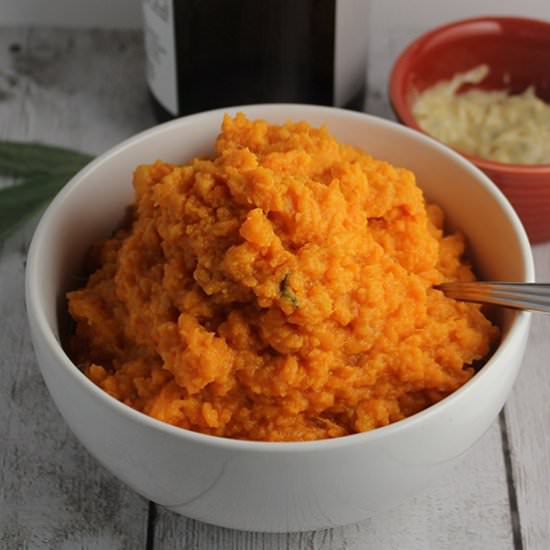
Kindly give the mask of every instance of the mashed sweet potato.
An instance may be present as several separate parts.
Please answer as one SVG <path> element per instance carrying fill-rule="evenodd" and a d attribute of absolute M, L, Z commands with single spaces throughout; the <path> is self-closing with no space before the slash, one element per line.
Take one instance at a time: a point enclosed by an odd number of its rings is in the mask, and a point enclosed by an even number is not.
<path fill-rule="evenodd" d="M 130 221 L 111 238 L 94 245 L 90 253 L 91 271 L 86 287 L 68 294 L 69 310 L 77 325 L 70 347 L 73 358 L 96 384 L 127 405 L 170 424 L 209 434 L 252 440 L 312 440 L 362 432 L 405 418 L 433 404 L 463 385 L 475 373 L 471 363 L 486 357 L 498 331 L 480 312 L 480 306 L 449 300 L 432 286 L 446 280 L 473 280 L 471 268 L 461 261 L 465 241 L 461 234 L 443 235 L 443 213 L 436 205 L 426 205 L 412 172 L 375 159 L 354 147 L 337 143 L 325 128 L 316 129 L 303 122 L 276 126 L 240 115 L 225 118 L 212 159 L 194 159 L 181 166 L 160 162 L 139 166 L 134 173 L 135 199 Z"/>

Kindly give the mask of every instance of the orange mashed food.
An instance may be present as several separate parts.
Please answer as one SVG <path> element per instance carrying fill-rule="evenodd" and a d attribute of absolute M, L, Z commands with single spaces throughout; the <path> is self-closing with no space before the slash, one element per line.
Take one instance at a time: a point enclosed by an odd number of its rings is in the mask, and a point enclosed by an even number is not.
<path fill-rule="evenodd" d="M 448 396 L 474 375 L 473 363 L 487 356 L 499 332 L 476 306 L 447 298 L 433 286 L 447 280 L 474 280 L 471 269 L 462 259 L 465 238 L 459 233 L 444 235 L 442 209 L 426 204 L 412 172 L 376 159 L 351 146 L 338 143 L 325 128 L 313 128 L 304 122 L 273 125 L 241 115 L 225 118 L 211 158 L 192 160 L 181 166 L 161 162 L 137 167 L 134 174 L 135 200 L 128 221 L 113 237 L 95 244 L 90 251 L 91 274 L 84 288 L 68 293 L 69 310 L 77 325 L 70 345 L 72 356 L 92 381 L 118 400 L 161 421 L 195 431 L 234 438 L 272 441 L 313 440 L 367 431 L 405 418 Z"/>

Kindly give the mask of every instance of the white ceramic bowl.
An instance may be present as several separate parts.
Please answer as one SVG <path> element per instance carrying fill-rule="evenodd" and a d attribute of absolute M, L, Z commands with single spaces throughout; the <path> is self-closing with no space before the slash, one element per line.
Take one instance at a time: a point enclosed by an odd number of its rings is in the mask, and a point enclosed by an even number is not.
<path fill-rule="evenodd" d="M 506 199 L 485 175 L 453 151 L 423 135 L 399 125 L 367 115 L 326 107 L 272 104 L 218 110 L 182 118 L 141 133 L 104 154 L 79 173 L 52 202 L 38 226 L 29 252 L 26 285 L 27 307 L 33 342 L 43 376 L 58 409 L 78 439 L 108 470 L 143 496 L 186 516 L 232 528 L 276 532 L 324 528 L 358 521 L 409 497 L 454 464 L 474 444 L 494 421 L 511 389 L 521 363 L 530 324 L 530 314 L 506 312 L 502 317 L 502 341 L 493 356 L 475 377 L 445 400 L 403 421 L 367 433 L 316 442 L 276 443 L 237 441 L 190 432 L 154 420 L 113 399 L 87 379 L 68 358 L 60 343 L 60 328 L 66 315 L 64 294 L 72 276 L 77 273 L 87 247 L 99 237 L 109 234 L 121 219 L 126 205 L 132 201 L 131 173 L 137 164 L 158 159 L 179 163 L 210 150 L 224 113 L 240 111 L 275 122 L 302 119 L 314 125 L 325 124 L 339 140 L 364 148 L 377 157 L 412 169 L 428 198 L 443 206 L 451 226 L 458 226 L 466 233 L 477 265 L 483 276 L 492 279 L 534 281 L 534 268 L 529 244 L 521 223 Z"/>

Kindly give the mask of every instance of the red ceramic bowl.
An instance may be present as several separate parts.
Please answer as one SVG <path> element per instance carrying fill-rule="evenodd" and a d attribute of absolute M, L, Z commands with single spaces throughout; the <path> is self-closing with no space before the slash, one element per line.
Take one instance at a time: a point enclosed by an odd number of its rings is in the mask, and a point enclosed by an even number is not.
<path fill-rule="evenodd" d="M 390 99 L 396 115 L 402 123 L 417 130 L 421 130 L 412 113 L 412 104 L 415 94 L 440 81 L 450 79 L 454 74 L 468 70 L 481 64 L 487 64 L 490 68 L 490 74 L 478 87 L 489 89 L 508 89 L 513 93 L 521 92 L 530 85 L 534 85 L 537 96 L 550 103 L 550 22 L 512 17 L 481 17 L 449 23 L 421 36 L 408 46 L 395 63 L 390 78 Z M 550 164 L 538 165 L 526 165 L 496 162 L 461 153 L 487 174 L 507 196 L 522 220 L 532 243 L 550 240 Z"/>

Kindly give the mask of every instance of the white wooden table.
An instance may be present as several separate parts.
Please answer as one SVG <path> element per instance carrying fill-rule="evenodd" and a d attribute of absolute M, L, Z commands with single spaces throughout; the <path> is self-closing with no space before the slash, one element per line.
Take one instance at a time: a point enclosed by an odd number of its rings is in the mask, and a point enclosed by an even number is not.
<path fill-rule="evenodd" d="M 536 316 L 521 374 L 501 416 L 456 469 L 423 494 L 380 517 L 338 529 L 285 535 L 256 534 L 227 530 L 180 517 L 143 499 L 110 475 L 75 440 L 50 399 L 36 365 L 27 328 L 23 293 L 25 258 L 35 219 L 0 245 L 0 549 L 141 549 L 145 550 L 198 549 L 332 550 L 343 549 L 413 549 L 550 550 L 550 317 Z M 41 141 L 73 147 L 96 154 L 154 123 L 148 104 L 143 74 L 142 38 L 139 32 L 30 30 L 0 27 L 0 138 Z M 389 47 L 384 63 L 371 72 L 366 110 L 382 116 L 391 116 L 386 98 L 385 78 L 394 53 Z M 550 244 L 534 247 L 538 279 L 550 281 Z"/>

